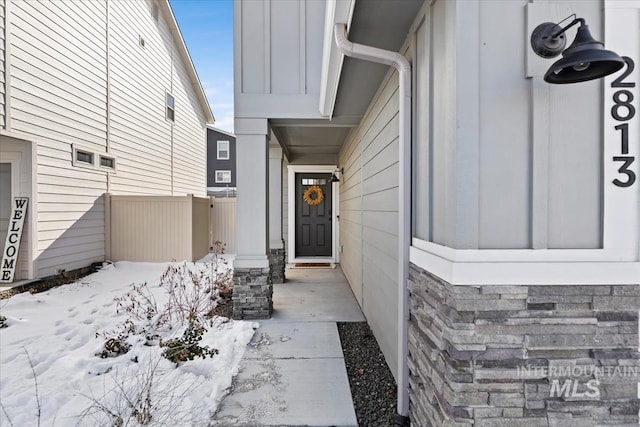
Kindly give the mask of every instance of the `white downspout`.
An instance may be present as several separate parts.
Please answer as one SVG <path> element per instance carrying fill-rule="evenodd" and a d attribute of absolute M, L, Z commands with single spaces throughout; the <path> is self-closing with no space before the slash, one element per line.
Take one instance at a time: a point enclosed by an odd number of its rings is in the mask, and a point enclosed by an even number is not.
<path fill-rule="evenodd" d="M 344 55 L 373 62 L 385 64 L 396 68 L 399 73 L 399 205 L 398 244 L 399 248 L 398 271 L 398 351 L 397 412 L 396 425 L 407 425 L 409 409 L 408 359 L 408 325 L 409 321 L 408 300 L 408 290 L 407 286 L 410 238 L 410 212 L 411 170 L 410 166 L 411 152 L 411 66 L 408 60 L 400 53 L 350 42 L 347 38 L 346 25 L 338 23 L 335 26 L 335 37 L 336 45 Z"/>

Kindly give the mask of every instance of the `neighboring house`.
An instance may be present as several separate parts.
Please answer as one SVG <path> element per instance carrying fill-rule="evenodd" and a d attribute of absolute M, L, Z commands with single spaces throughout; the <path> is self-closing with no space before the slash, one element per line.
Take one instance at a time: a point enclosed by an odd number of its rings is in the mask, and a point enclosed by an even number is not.
<path fill-rule="evenodd" d="M 339 263 L 399 384 L 398 412 L 417 426 L 541 426 L 571 423 L 630 425 L 638 422 L 637 375 L 618 378 L 589 376 L 589 368 L 627 366 L 637 367 L 640 296 L 640 193 L 639 172 L 640 140 L 640 2 L 607 0 L 550 2 L 441 0 L 413 1 L 275 1 L 236 1 L 235 6 L 235 131 L 237 142 L 237 256 L 234 261 L 236 286 L 265 304 L 237 309 L 237 315 L 271 315 L 269 277 L 284 255 L 289 263 L 320 262 Z M 559 22 L 572 14 L 585 19 L 594 37 L 628 59 L 624 69 L 608 77 L 582 83 L 553 85 L 542 79 L 555 60 L 538 57 L 530 45 L 531 34 L 542 22 Z M 571 64 L 568 74 L 597 69 L 601 63 L 584 59 Z M 586 369 L 559 376 L 555 368 L 577 366 Z M 577 34 L 575 25 L 566 32 L 567 47 Z M 330 182 L 336 172 L 340 182 Z"/>
<path fill-rule="evenodd" d="M 0 227 L 6 231 L 6 217 L 11 197 L 29 197 L 29 203 L 19 254 L 15 280 L 40 278 L 80 268 L 105 260 L 105 193 L 119 195 L 206 196 L 206 125 L 213 122 L 213 116 L 167 0 L 124 1 L 102 0 L 80 1 L 40 1 L 0 0 Z"/>
<path fill-rule="evenodd" d="M 229 196 L 235 196 L 236 182 L 236 152 L 235 135 L 210 126 L 207 129 L 207 191 L 209 195 L 226 197 Z"/>

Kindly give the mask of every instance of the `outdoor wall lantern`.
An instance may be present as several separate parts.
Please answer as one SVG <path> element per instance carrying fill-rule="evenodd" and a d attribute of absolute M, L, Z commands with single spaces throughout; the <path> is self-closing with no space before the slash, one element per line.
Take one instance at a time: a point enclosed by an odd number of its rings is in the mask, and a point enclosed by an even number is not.
<path fill-rule="evenodd" d="M 562 58 L 554 63 L 544 75 L 544 80 L 549 83 L 563 84 L 587 81 L 600 78 L 620 70 L 625 64 L 624 60 L 615 52 L 604 49 L 604 44 L 593 38 L 583 18 L 576 18 L 575 14 L 570 16 L 574 18 L 572 22 L 563 28 L 557 24 L 549 22 L 538 25 L 531 34 L 531 45 L 536 54 L 544 58 L 553 58 L 562 53 Z M 575 38 L 572 44 L 565 50 L 566 40 L 565 32 L 576 24 L 580 24 Z M 560 22 L 565 22 L 568 18 Z"/>
<path fill-rule="evenodd" d="M 338 168 L 340 169 L 336 169 L 333 173 L 332 171 L 332 176 L 330 180 L 331 183 L 337 182 L 341 182 L 340 181 L 338 177 L 338 174 L 342 175 L 344 173 L 344 169 L 342 168 Z"/>

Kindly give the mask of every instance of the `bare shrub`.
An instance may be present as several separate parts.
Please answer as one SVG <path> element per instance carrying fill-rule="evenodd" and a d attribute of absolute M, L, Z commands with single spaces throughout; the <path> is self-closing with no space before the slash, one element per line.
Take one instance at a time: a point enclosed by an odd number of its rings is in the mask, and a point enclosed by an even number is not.
<path fill-rule="evenodd" d="M 202 264 L 190 265 L 186 263 L 169 265 L 162 275 L 159 286 L 167 292 L 168 302 L 161 308 L 147 283 L 133 284 L 131 290 L 121 297 L 115 298 L 118 313 L 125 313 L 127 318 L 113 330 L 97 332 L 95 336 L 103 336 L 106 340 L 103 350 L 95 354 L 101 358 L 114 357 L 127 353 L 130 349 L 128 338 L 137 334 L 145 337 L 147 345 L 156 345 L 161 342 L 161 337 L 169 330 L 188 325 L 182 337 L 166 341 L 163 346 L 168 348 L 162 353 L 176 363 L 198 357 L 211 357 L 216 354 L 217 350 L 199 346 L 198 343 L 206 330 L 205 326 L 211 326 L 215 315 L 215 308 L 222 295 L 228 296 L 231 292 L 231 272 L 225 259 L 220 256 L 224 251 L 224 245 L 217 241 L 212 261 Z"/>
<path fill-rule="evenodd" d="M 161 277 L 160 284 L 169 293 L 169 301 L 166 307 L 166 312 L 170 321 L 180 324 L 185 324 L 192 320 L 202 324 L 208 323 L 207 315 L 215 308 L 218 297 L 218 290 L 215 284 L 215 279 L 201 270 L 197 272 L 190 268 L 185 263 L 178 266 L 170 266 Z"/>
<path fill-rule="evenodd" d="M 201 380 L 195 379 L 189 382 L 183 380 L 166 387 L 166 381 L 160 381 L 161 373 L 159 367 L 161 358 L 143 362 L 137 374 L 131 375 L 127 373 L 117 372 L 110 374 L 114 384 L 109 390 L 103 390 L 103 394 L 99 397 L 84 395 L 92 404 L 81 413 L 77 425 L 106 425 L 114 427 L 136 426 L 185 425 L 187 419 L 193 415 L 180 407 L 186 395 L 191 393 Z M 203 423 L 208 414 L 203 414 Z"/>

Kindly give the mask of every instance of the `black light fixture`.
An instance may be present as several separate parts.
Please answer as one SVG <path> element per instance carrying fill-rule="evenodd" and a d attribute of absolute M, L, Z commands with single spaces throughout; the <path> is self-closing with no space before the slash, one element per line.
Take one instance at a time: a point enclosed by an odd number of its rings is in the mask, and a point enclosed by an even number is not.
<path fill-rule="evenodd" d="M 531 34 L 531 45 L 536 54 L 544 58 L 553 58 L 562 53 L 562 58 L 554 63 L 544 75 L 544 80 L 549 83 L 564 84 L 581 82 L 600 78 L 620 70 L 625 64 L 624 60 L 615 52 L 604 49 L 604 44 L 593 38 L 583 18 L 576 18 L 573 14 L 574 20 L 563 28 L 557 24 L 549 22 L 538 25 Z M 565 32 L 576 24 L 580 24 L 575 38 L 572 44 L 565 50 L 566 42 Z"/>

